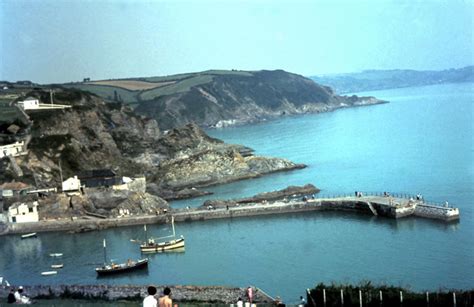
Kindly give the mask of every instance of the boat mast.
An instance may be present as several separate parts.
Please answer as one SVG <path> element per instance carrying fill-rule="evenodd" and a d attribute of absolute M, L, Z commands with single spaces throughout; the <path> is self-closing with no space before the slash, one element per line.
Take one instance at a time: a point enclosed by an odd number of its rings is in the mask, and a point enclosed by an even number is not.
<path fill-rule="evenodd" d="M 146 224 L 144 224 L 145 239 L 145 243 L 148 244 L 147 231 Z"/>
<path fill-rule="evenodd" d="M 106 251 L 106 241 L 104 237 L 103 241 L 104 255 L 104 264 L 105 266 L 107 262 Z"/>
<path fill-rule="evenodd" d="M 175 237 L 175 233 L 174 220 L 174 216 L 172 216 L 172 223 L 173 237 Z"/>

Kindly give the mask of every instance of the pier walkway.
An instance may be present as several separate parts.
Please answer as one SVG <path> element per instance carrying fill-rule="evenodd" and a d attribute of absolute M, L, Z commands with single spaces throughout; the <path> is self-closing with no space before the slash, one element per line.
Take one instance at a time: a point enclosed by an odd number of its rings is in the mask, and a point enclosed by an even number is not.
<path fill-rule="evenodd" d="M 325 197 L 307 196 L 294 197 L 286 199 L 268 202 L 266 201 L 250 203 L 235 203 L 231 205 L 218 208 L 192 208 L 174 209 L 162 214 L 133 216 L 113 218 L 95 218 L 91 217 L 83 218 L 33 222 L 29 223 L 8 223 L 6 229 L 0 235 L 5 234 L 50 231 L 74 231 L 79 232 L 114 227 L 161 223 L 169 223 L 173 215 L 176 222 L 202 221 L 210 219 L 218 219 L 301 212 L 318 211 L 350 211 L 371 215 L 397 219 L 410 216 L 434 219 L 447 222 L 460 220 L 460 210 L 451 206 L 429 203 L 423 200 L 417 200 L 410 196 L 399 195 L 385 196 L 374 193 L 370 196 L 363 192 L 363 196 L 353 196 L 345 195 Z"/>

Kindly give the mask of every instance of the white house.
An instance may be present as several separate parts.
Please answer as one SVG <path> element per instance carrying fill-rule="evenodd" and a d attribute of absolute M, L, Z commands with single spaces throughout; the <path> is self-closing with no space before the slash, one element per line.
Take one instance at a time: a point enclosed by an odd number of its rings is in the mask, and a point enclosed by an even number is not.
<path fill-rule="evenodd" d="M 12 157 L 23 155 L 27 153 L 25 149 L 25 145 L 24 141 L 20 141 L 22 142 L 14 142 L 16 143 L 0 146 L 0 159 L 4 157 L 10 156 L 14 156 Z"/>
<path fill-rule="evenodd" d="M 81 183 L 80 179 L 76 176 L 69 178 L 66 180 L 62 182 L 62 191 L 64 192 L 79 191 L 81 187 Z"/>
<path fill-rule="evenodd" d="M 25 110 L 39 109 L 40 108 L 40 104 L 38 99 L 32 98 L 28 98 L 26 99 L 18 102 L 18 105 L 24 109 Z"/>
<path fill-rule="evenodd" d="M 39 222 L 39 217 L 37 209 L 38 205 L 39 205 L 37 201 L 30 203 L 17 203 L 9 207 L 8 212 L 8 221 L 11 223 Z"/>

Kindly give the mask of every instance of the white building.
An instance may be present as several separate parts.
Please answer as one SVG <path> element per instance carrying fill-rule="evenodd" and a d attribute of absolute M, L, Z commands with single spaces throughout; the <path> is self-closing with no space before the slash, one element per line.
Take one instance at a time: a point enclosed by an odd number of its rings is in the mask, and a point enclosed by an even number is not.
<path fill-rule="evenodd" d="M 8 212 L 8 221 L 11 223 L 18 223 L 35 222 L 39 222 L 39 217 L 37 208 L 39 204 L 35 201 L 31 203 L 17 203 L 9 207 Z"/>
<path fill-rule="evenodd" d="M 17 104 L 25 110 L 29 110 L 38 109 L 40 108 L 40 104 L 38 99 L 32 98 L 28 98 L 25 100 L 17 102 L 19 103 Z"/>
<path fill-rule="evenodd" d="M 66 180 L 62 182 L 62 191 L 64 192 L 79 191 L 81 187 L 81 183 L 80 179 L 76 176 L 69 178 Z"/>
<path fill-rule="evenodd" d="M 16 143 L 0 146 L 0 159 L 7 156 L 12 156 L 14 157 L 26 154 L 25 145 L 24 141 L 20 141 L 22 142 L 14 142 Z"/>

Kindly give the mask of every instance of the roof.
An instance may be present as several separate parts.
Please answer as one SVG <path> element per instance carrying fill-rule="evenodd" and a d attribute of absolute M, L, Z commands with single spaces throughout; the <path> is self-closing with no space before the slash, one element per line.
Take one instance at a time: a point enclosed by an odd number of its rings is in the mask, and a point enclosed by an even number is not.
<path fill-rule="evenodd" d="M 25 183 L 21 182 L 9 182 L 5 183 L 4 182 L 1 186 L 0 184 L 0 190 L 21 190 L 29 188 L 31 186 Z"/>
<path fill-rule="evenodd" d="M 28 203 L 17 202 L 10 206 L 9 209 L 13 209 L 17 208 L 22 205 L 26 205 L 28 208 L 32 208 L 39 205 L 37 201 L 33 201 L 35 202 L 26 202 Z"/>
<path fill-rule="evenodd" d="M 109 169 L 99 169 L 97 170 L 88 170 L 80 172 L 77 177 L 80 179 L 84 179 L 102 177 L 115 177 L 116 175 L 116 173 Z"/>

